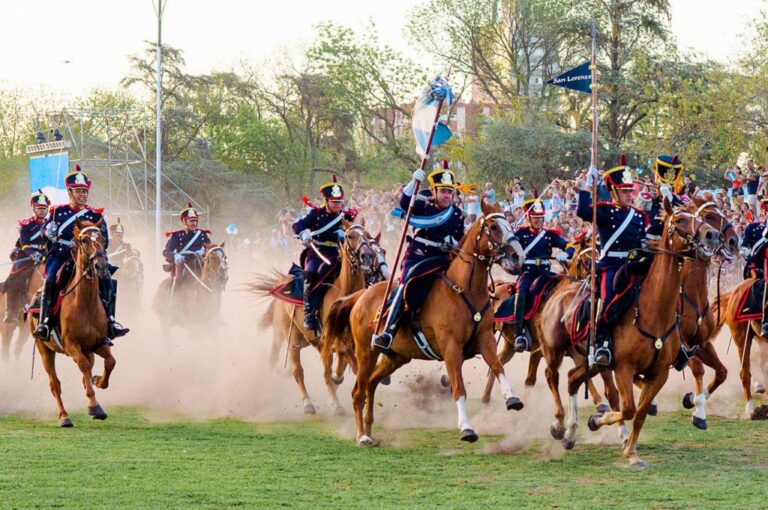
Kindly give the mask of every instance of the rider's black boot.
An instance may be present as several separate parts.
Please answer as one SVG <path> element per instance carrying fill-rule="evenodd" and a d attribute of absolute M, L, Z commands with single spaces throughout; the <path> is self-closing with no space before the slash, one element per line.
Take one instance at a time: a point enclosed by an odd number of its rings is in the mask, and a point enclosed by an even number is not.
<path fill-rule="evenodd" d="M 525 319 L 524 319 L 526 304 L 526 296 L 517 293 L 515 303 L 515 335 L 514 348 L 515 352 L 520 352 L 529 351 L 531 347 L 524 331 L 525 325 Z"/>
<path fill-rule="evenodd" d="M 124 327 L 115 320 L 117 281 L 107 277 L 100 280 L 99 290 L 100 296 L 106 312 L 108 325 L 108 331 L 107 335 L 109 339 L 113 339 L 121 337 L 127 334 L 130 330 Z"/>
<path fill-rule="evenodd" d="M 48 340 L 50 333 L 48 322 L 51 307 L 55 291 L 55 283 L 46 281 L 43 288 L 43 291 L 40 302 L 40 312 L 38 324 L 33 333 L 34 338 L 42 340 Z"/>
<path fill-rule="evenodd" d="M 386 322 L 381 333 L 377 335 L 373 335 L 371 343 L 372 347 L 377 347 L 384 350 L 389 350 L 397 332 L 402 314 L 402 297 L 403 287 L 400 286 L 390 306 Z"/>
<path fill-rule="evenodd" d="M 317 277 L 315 273 L 304 271 L 304 278 L 303 297 L 304 305 L 304 327 L 309 331 L 317 333 L 318 328 L 317 319 L 314 304 L 311 299 L 311 292 L 317 282 Z"/>

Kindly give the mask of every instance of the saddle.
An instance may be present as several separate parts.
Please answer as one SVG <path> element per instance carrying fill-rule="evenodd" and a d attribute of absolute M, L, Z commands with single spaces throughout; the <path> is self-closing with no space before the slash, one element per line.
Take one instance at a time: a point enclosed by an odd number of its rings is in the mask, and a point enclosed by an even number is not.
<path fill-rule="evenodd" d="M 629 268 L 625 265 L 619 270 L 614 281 L 614 299 L 604 307 L 603 313 L 607 322 L 617 322 L 621 317 L 638 299 L 643 278 L 630 272 Z M 590 307 L 589 292 L 580 297 L 578 303 L 574 306 L 570 316 L 564 318 L 568 327 L 572 345 L 580 343 L 585 340 L 590 330 Z"/>
<path fill-rule="evenodd" d="M 740 322 L 754 320 L 761 320 L 763 311 L 763 295 L 765 283 L 762 279 L 755 279 L 747 288 L 743 290 L 738 302 L 737 312 L 735 318 L 736 322 Z"/>
<path fill-rule="evenodd" d="M 548 298 L 551 291 L 562 276 L 550 272 L 546 272 L 536 278 L 532 284 L 529 295 L 534 297 L 526 302 L 524 320 L 530 320 L 540 307 Z M 494 313 L 494 322 L 499 323 L 514 323 L 515 319 L 514 308 L 515 310 L 516 288 L 516 284 L 510 287 L 510 295 L 501 304 Z"/>
<path fill-rule="evenodd" d="M 284 282 L 279 284 L 271 289 L 268 293 L 275 298 L 300 307 L 303 303 L 304 272 L 301 267 L 293 262 L 288 272 L 288 274 L 291 278 Z M 326 284 L 333 281 L 338 275 L 340 271 L 340 264 L 335 264 L 321 275 L 316 286 L 311 291 L 324 293 L 327 288 Z"/>

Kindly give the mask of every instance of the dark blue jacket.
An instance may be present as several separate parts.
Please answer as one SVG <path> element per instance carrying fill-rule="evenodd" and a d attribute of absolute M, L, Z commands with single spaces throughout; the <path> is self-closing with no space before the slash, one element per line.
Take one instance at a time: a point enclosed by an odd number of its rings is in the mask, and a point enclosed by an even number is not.
<path fill-rule="evenodd" d="M 180 252 L 186 248 L 184 255 L 185 259 L 193 256 L 193 252 L 197 252 L 202 249 L 207 245 L 211 244 L 209 236 L 211 232 L 207 230 L 198 229 L 194 231 L 189 231 L 184 229 L 165 233 L 169 239 L 163 252 L 164 259 L 169 263 L 173 263 L 175 253 Z M 186 247 L 190 240 L 194 237 L 196 232 L 201 232 L 190 246 Z"/>
<path fill-rule="evenodd" d="M 64 226 L 74 215 L 81 214 L 78 218 L 81 222 L 101 223 L 99 228 L 104 239 L 104 251 L 108 248 L 109 239 L 108 226 L 103 216 L 103 209 L 98 209 L 87 206 L 81 207 L 66 204 L 62 205 L 51 206 L 42 228 L 44 237 L 48 225 L 52 223 L 56 224 L 57 230 L 52 242 L 48 255 L 56 257 L 71 257 L 71 249 L 74 244 L 74 229 L 78 220 L 70 221 L 68 225 Z"/>
<path fill-rule="evenodd" d="M 567 241 L 552 230 L 544 230 L 544 235 L 532 248 L 528 249 L 531 244 L 540 234 L 542 230 L 535 230 L 530 227 L 521 227 L 516 231 L 516 235 L 523 249 L 528 250 L 526 254 L 526 263 L 522 270 L 527 270 L 532 266 L 537 267 L 542 266 L 549 268 L 553 248 L 558 248 L 566 252 L 572 257 L 575 250 Z M 538 264 L 535 263 L 538 259 Z"/>
<path fill-rule="evenodd" d="M 19 237 L 16 243 L 17 250 L 13 251 L 18 254 L 18 258 L 25 258 L 31 256 L 34 252 L 44 253 L 46 249 L 46 240 L 42 233 L 42 227 L 45 220 L 38 220 L 34 217 L 19 221 Z"/>
<path fill-rule="evenodd" d="M 762 270 L 764 264 L 766 249 L 768 246 L 768 240 L 761 242 L 757 250 L 753 250 L 760 240 L 764 238 L 764 232 L 766 228 L 765 221 L 750 223 L 746 228 L 743 235 L 741 246 L 753 251 L 748 260 L 748 268 L 753 269 Z"/>
<path fill-rule="evenodd" d="M 349 211 L 343 211 L 339 213 L 331 213 L 324 207 L 311 209 L 308 214 L 294 223 L 292 227 L 293 231 L 297 235 L 303 231 L 309 229 L 312 233 L 320 229 L 336 219 L 340 215 L 344 214 L 344 219 L 350 222 L 354 220 L 354 213 Z M 343 231 L 341 220 L 336 225 L 317 235 L 313 236 L 313 240 L 320 243 L 339 243 L 340 236 L 339 231 Z"/>
<path fill-rule="evenodd" d="M 461 241 L 464 236 L 464 218 L 463 213 L 455 207 L 447 220 L 439 226 L 418 228 L 413 235 L 413 239 L 409 246 L 409 253 L 418 251 L 427 256 L 445 256 L 446 252 L 439 248 L 420 242 L 417 238 L 424 239 L 435 243 L 446 244 L 455 244 Z M 426 220 L 446 211 L 440 208 L 433 202 L 431 192 L 426 190 L 420 191 L 413 205 L 412 218 Z M 400 200 L 400 207 L 406 211 L 412 198 L 402 193 Z"/>

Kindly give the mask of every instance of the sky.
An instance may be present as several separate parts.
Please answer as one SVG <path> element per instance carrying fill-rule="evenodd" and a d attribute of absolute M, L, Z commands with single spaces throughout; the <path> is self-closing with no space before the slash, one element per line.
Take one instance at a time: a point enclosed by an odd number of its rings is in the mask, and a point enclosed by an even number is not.
<path fill-rule="evenodd" d="M 5 85 L 54 90 L 67 98 L 82 94 L 94 87 L 115 89 L 120 79 L 130 71 L 127 56 L 143 51 L 145 40 L 155 40 L 158 32 L 153 0 L 3 0 L 0 22 L 0 46 L 4 49 L 0 62 L 0 82 Z M 285 48 L 306 46 L 312 40 L 312 26 L 324 20 L 363 30 L 372 19 L 377 26 L 380 40 L 423 63 L 428 57 L 409 45 L 404 33 L 405 19 L 420 0 L 388 0 L 381 2 L 363 2 L 352 0 L 164 0 L 163 42 L 184 51 L 188 72 L 195 73 L 235 69 L 240 61 L 267 63 Z M 690 48 L 706 56 L 727 62 L 739 54 L 740 44 L 739 36 L 745 32 L 749 20 L 768 6 L 764 0 L 672 0 L 672 26 L 681 48 Z"/>

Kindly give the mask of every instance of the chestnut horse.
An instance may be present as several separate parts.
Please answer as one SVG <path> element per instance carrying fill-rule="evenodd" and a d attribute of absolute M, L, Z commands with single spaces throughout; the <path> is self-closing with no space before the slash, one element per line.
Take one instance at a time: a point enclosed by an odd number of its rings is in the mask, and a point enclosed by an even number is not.
<path fill-rule="evenodd" d="M 623 426 L 621 434 L 624 441 L 624 453 L 633 468 L 642 469 L 645 465 L 636 454 L 636 443 L 652 401 L 667 379 L 670 366 L 677 356 L 680 348 L 677 311 L 678 293 L 669 289 L 680 289 L 684 257 L 697 257 L 707 260 L 713 255 L 719 245 L 719 232 L 688 211 L 674 211 L 665 199 L 665 228 L 651 266 L 643 283 L 634 309 L 627 310 L 613 328 L 614 376 L 621 398 L 621 410 L 590 416 L 589 429 L 596 430 L 602 426 L 634 419 L 631 435 Z M 568 326 L 575 310 L 570 309 L 581 284 L 563 281 L 553 291 L 542 312 L 543 320 L 533 324 L 541 343 L 547 366 L 546 374 L 555 404 L 555 421 L 550 428 L 554 439 L 562 439 L 565 447 L 570 450 L 575 444 L 577 417 L 578 389 L 584 381 L 585 368 L 583 364 L 569 371 L 569 416 L 567 430 L 564 425 L 565 413 L 558 390 L 559 375 L 558 371 L 563 357 L 572 344 Z M 640 377 L 643 382 L 638 406 L 633 393 L 633 382 Z"/>
<path fill-rule="evenodd" d="M 172 325 L 187 327 L 205 322 L 214 323 L 220 319 L 221 297 L 228 281 L 228 262 L 224 248 L 225 242 L 220 245 L 212 244 L 205 247 L 205 254 L 201 257 L 197 255 L 190 268 L 186 263 L 176 268 L 178 272 L 176 278 L 168 277 L 161 282 L 153 300 L 153 308 L 158 315 L 163 331 L 167 333 Z M 200 274 L 199 278 L 193 271 L 199 268 Z M 204 309 L 206 313 L 198 313 Z"/>
<path fill-rule="evenodd" d="M 28 332 L 22 325 L 24 317 L 23 309 L 19 309 L 15 321 L 10 323 L 0 322 L 0 339 L 2 346 L 0 349 L 0 361 L 7 361 L 10 354 L 10 348 L 14 333 L 17 331 L 14 353 L 15 359 L 18 360 L 22 350 L 28 338 Z M 24 300 L 24 304 L 31 303 L 37 290 L 42 286 L 44 279 L 42 273 L 41 264 L 35 262 L 33 270 L 28 280 Z M 4 315 L 7 304 L 7 294 L 3 292 L 0 296 L 0 315 Z"/>
<path fill-rule="evenodd" d="M 53 330 L 49 340 L 35 340 L 44 367 L 49 378 L 50 388 L 56 401 L 60 427 L 74 426 L 61 400 L 61 385 L 56 373 L 55 358 L 57 353 L 66 354 L 76 362 L 83 376 L 83 384 L 88 401 L 88 415 L 94 419 L 103 420 L 108 416 L 96 400 L 94 386 L 105 390 L 109 384 L 109 378 L 116 362 L 107 339 L 107 318 L 99 293 L 99 279 L 108 272 L 107 256 L 104 247 L 105 240 L 100 229 L 101 219 L 98 223 L 82 222 L 78 219 L 74 231 L 74 252 L 75 270 L 73 278 L 62 292 L 58 318 L 60 341 L 56 342 Z M 99 376 L 92 375 L 95 353 L 104 359 L 104 374 Z M 35 330 L 38 320 L 30 314 L 30 332 Z"/>
<path fill-rule="evenodd" d="M 304 380 L 304 371 L 301 361 L 301 349 L 311 345 L 320 352 L 324 370 L 324 378 L 331 406 L 336 414 L 343 414 L 344 410 L 338 398 L 336 386 L 343 382 L 344 374 L 349 358 L 346 354 L 347 349 L 336 349 L 336 368 L 332 370 L 334 348 L 323 349 L 321 340 L 316 338 L 316 334 L 305 329 L 303 325 L 303 311 L 301 307 L 276 298 L 270 293 L 276 286 L 289 280 L 290 276 L 279 274 L 277 279 L 263 274 L 252 282 L 246 283 L 249 290 L 272 300 L 260 323 L 263 328 L 272 326 L 273 334 L 271 361 L 273 367 L 277 362 L 280 346 L 287 341 L 287 356 L 291 359 L 292 373 L 297 385 L 306 414 L 314 414 L 316 409 L 309 396 Z M 376 266 L 377 256 L 372 247 L 372 242 L 378 243 L 379 236 L 374 238 L 360 225 L 349 225 L 345 223 L 346 233 L 340 252 L 340 269 L 339 274 L 326 291 L 319 311 L 322 328 L 325 329 L 328 313 L 332 303 L 341 297 L 365 288 L 366 280 L 370 273 L 383 267 Z M 383 268 L 387 271 L 385 262 Z"/>
<path fill-rule="evenodd" d="M 685 343 L 690 347 L 699 346 L 697 354 L 688 362 L 695 379 L 696 392 L 686 394 L 682 404 L 687 408 L 695 408 L 692 417 L 692 424 L 697 428 L 705 430 L 707 426 L 705 404 L 710 395 L 724 382 L 727 376 L 727 370 L 717 355 L 713 341 L 720 327 L 716 322 L 715 310 L 710 306 L 708 287 L 710 261 L 699 258 L 685 260 L 682 273 L 683 286 L 681 295 L 680 332 Z M 719 252 L 725 257 L 732 257 L 737 250 L 738 236 L 726 217 L 714 202 L 707 202 L 702 199 L 694 198 L 695 206 L 691 206 L 687 209 L 719 232 L 722 245 Z M 703 384 L 704 364 L 714 369 L 714 377 L 706 389 Z"/>
<path fill-rule="evenodd" d="M 496 354 L 493 332 L 493 323 L 487 279 L 492 265 L 498 261 L 507 270 L 519 268 L 524 260 L 523 251 L 509 224 L 500 213 L 488 214 L 491 209 L 483 203 L 483 215 L 466 233 L 444 275 L 436 280 L 419 314 L 419 318 L 424 336 L 434 357 L 427 354 L 415 344 L 410 324 L 405 323 L 399 328 L 390 350 L 377 362 L 379 351 L 371 348 L 371 340 L 374 329 L 374 318 L 382 302 L 387 284 L 383 282 L 334 302 L 327 317 L 323 342 L 352 335 L 358 368 L 352 394 L 358 446 L 372 445 L 371 430 L 374 418 L 374 396 L 378 384 L 398 368 L 414 359 L 444 359 L 458 414 L 458 424 L 461 440 L 473 442 L 479 438 L 470 424 L 466 409 L 466 394 L 462 373 L 463 360 L 479 352 L 499 380 L 508 409 L 521 409 L 524 405 L 514 394 Z"/>

